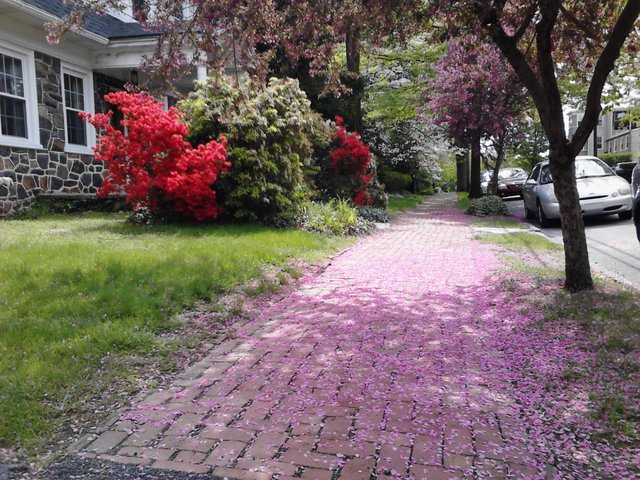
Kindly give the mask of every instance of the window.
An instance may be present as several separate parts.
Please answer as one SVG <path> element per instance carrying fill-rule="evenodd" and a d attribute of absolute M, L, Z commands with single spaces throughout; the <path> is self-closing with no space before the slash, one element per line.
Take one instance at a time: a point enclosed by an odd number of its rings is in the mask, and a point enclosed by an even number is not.
<path fill-rule="evenodd" d="M 598 124 L 596 125 L 601 126 L 603 125 L 603 118 L 604 117 L 600 116 L 598 118 Z"/>
<path fill-rule="evenodd" d="M 597 136 L 597 149 L 602 149 L 603 144 L 602 142 L 602 138 L 601 136 Z"/>
<path fill-rule="evenodd" d="M 35 88 L 35 64 L 32 52 L 13 46 L 5 45 L 0 42 L 0 144 L 8 146 L 27 148 L 39 148 L 38 141 L 38 129 L 37 104 Z"/>
<path fill-rule="evenodd" d="M 4 135 L 24 138 L 28 138 L 27 119 L 27 113 L 24 83 L 24 68 L 22 60 L 5 54 L 0 54 L 0 133 Z"/>
<path fill-rule="evenodd" d="M 95 135 L 93 127 L 79 116 L 79 112 L 88 112 L 93 113 L 93 98 L 92 94 L 93 88 L 90 75 L 86 73 L 64 66 L 62 67 L 62 82 L 65 128 L 66 136 L 66 144 L 65 151 L 75 153 L 92 154 L 91 148 L 95 143 Z"/>
<path fill-rule="evenodd" d="M 82 78 L 65 73 L 64 78 L 65 117 L 66 122 L 67 144 L 87 146 L 87 131 L 85 122 L 80 118 L 79 113 L 85 111 L 84 88 L 84 83 Z"/>
<path fill-rule="evenodd" d="M 627 112 L 625 111 L 616 111 L 618 112 L 613 112 L 613 129 L 616 130 L 621 130 L 629 128 L 629 120 L 625 121 L 624 118 L 627 114 Z"/>
<path fill-rule="evenodd" d="M 533 179 L 537 181 L 538 179 L 538 175 L 541 168 L 541 164 L 537 164 L 532 171 L 529 176 L 528 179 Z"/>
<path fill-rule="evenodd" d="M 552 183 L 552 176 L 551 174 L 549 165 L 544 165 L 541 170 L 539 183 L 542 185 Z"/>

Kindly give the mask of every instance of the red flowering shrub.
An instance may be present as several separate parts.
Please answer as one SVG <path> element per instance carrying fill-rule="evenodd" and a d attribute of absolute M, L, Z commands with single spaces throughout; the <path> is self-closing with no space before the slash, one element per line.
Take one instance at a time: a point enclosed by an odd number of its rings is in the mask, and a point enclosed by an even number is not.
<path fill-rule="evenodd" d="M 348 133 L 343 124 L 343 119 L 339 116 L 335 118 L 338 127 L 334 136 L 336 146 L 330 154 L 330 164 L 333 168 L 341 173 L 349 175 L 355 179 L 360 179 L 365 176 L 371 163 L 370 149 L 361 139 L 357 133 Z"/>
<path fill-rule="evenodd" d="M 369 147 L 365 144 L 357 133 L 349 133 L 343 125 L 343 119 L 338 116 L 336 122 L 338 127 L 333 138 L 335 147 L 329 154 L 329 165 L 334 175 L 348 179 L 350 189 L 350 196 L 353 196 L 353 202 L 357 205 L 369 205 L 373 202 L 373 198 L 368 191 L 368 187 L 373 178 L 371 171 L 371 155 Z"/>
<path fill-rule="evenodd" d="M 124 118 L 121 122 L 122 129 L 114 127 L 110 121 L 112 114 L 83 114 L 84 118 L 102 132 L 94 149 L 96 158 L 104 162 L 108 172 L 98 194 L 103 195 L 124 190 L 128 202 L 135 210 L 145 207 L 155 214 L 173 214 L 185 219 L 201 222 L 215 219 L 221 210 L 216 201 L 216 193 L 212 188 L 220 173 L 227 170 L 230 164 L 226 159 L 226 140 L 223 136 L 219 142 L 212 141 L 194 149 L 186 139 L 189 133 L 189 125 L 182 121 L 182 115 L 174 107 L 165 112 L 162 105 L 146 94 L 121 91 L 105 95 L 105 100 L 114 105 L 122 112 Z"/>

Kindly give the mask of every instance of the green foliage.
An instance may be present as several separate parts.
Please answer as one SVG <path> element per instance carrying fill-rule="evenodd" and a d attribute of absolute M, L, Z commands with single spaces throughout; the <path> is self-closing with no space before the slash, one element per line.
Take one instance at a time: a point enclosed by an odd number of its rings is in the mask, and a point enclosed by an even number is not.
<path fill-rule="evenodd" d="M 509 216 L 510 212 L 502 199 L 497 196 L 486 196 L 476 199 L 472 199 L 465 211 L 467 214 L 475 216 Z"/>
<path fill-rule="evenodd" d="M 468 192 L 458 192 L 457 195 L 457 208 L 461 209 L 466 211 L 466 210 L 469 206 L 471 200 L 468 195 Z"/>
<path fill-rule="evenodd" d="M 359 217 L 365 220 L 378 223 L 389 223 L 389 214 L 383 209 L 375 207 L 369 206 L 357 206 L 356 208 Z"/>
<path fill-rule="evenodd" d="M 305 204 L 302 215 L 299 220 L 300 226 L 304 229 L 313 232 L 334 235 L 355 235 L 368 232 L 372 230 L 372 224 L 364 219 L 359 219 L 357 210 L 346 200 L 333 199 L 326 203 L 316 202 L 309 202 Z"/>
<path fill-rule="evenodd" d="M 50 439 L 49 435 L 68 422 L 68 415 L 77 416 L 88 396 L 105 394 L 95 384 L 97 380 L 115 376 L 122 382 L 131 375 L 131 361 L 124 362 L 125 356 L 145 357 L 167 349 L 157 334 L 175 326 L 172 316 L 200 300 L 207 300 L 261 277 L 266 266 L 283 266 L 293 258 L 314 261 L 344 245 L 344 241 L 298 231 L 276 230 L 260 226 L 131 226 L 124 222 L 125 214 L 86 214 L 71 217 L 55 215 L 36 221 L 5 221 L 0 229 L 0 306 L 0 445 L 6 446 L 38 447 Z M 101 360 L 120 358 L 122 371 L 115 371 Z"/>
<path fill-rule="evenodd" d="M 520 167 L 529 172 L 538 162 L 543 160 L 542 154 L 549 150 L 549 143 L 547 138 L 538 113 L 534 107 L 530 107 L 522 117 L 522 119 L 518 126 L 518 133 L 513 144 L 507 148 L 508 164 Z"/>
<path fill-rule="evenodd" d="M 629 152 L 629 153 L 620 152 L 618 153 L 608 153 L 598 154 L 598 158 L 599 158 L 609 165 L 609 166 L 614 167 L 619 163 L 624 162 L 629 162 L 633 161 L 633 154 Z"/>
<path fill-rule="evenodd" d="M 449 161 L 442 161 L 442 170 L 440 186 L 442 190 L 448 192 L 452 192 L 456 190 L 457 180 L 457 167 L 456 162 L 449 159 Z"/>
<path fill-rule="evenodd" d="M 434 75 L 431 65 L 441 57 L 445 50 L 445 44 L 436 45 L 422 37 L 416 37 L 401 46 L 390 42 L 390 46 L 377 49 L 372 52 L 363 59 L 363 67 L 366 71 L 369 79 L 365 104 L 367 120 L 373 122 L 380 121 L 388 124 L 416 119 L 416 108 L 419 104 L 429 79 Z"/>
<path fill-rule="evenodd" d="M 310 103 L 296 80 L 271 78 L 266 86 L 255 80 L 249 79 L 236 87 L 228 77 L 220 73 L 199 84 L 197 90 L 178 105 L 185 114 L 185 120 L 191 123 L 190 139 L 198 143 L 225 135 L 229 141 L 228 156 L 232 168 L 217 181 L 218 197 L 225 207 L 228 215 L 236 219 L 268 221 L 274 217 L 297 211 L 308 197 L 310 192 L 305 179 L 305 169 L 313 164 L 314 145 L 325 148 L 330 141 L 330 129 L 310 107 Z"/>
<path fill-rule="evenodd" d="M 413 180 L 411 175 L 395 171 L 386 168 L 380 170 L 379 175 L 380 180 L 384 185 L 386 191 L 396 193 L 413 190 Z"/>

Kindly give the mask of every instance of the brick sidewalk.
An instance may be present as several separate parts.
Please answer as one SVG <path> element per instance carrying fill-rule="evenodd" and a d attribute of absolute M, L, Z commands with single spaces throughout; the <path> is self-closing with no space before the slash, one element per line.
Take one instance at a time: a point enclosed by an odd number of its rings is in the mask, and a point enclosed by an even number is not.
<path fill-rule="evenodd" d="M 489 314 L 487 300 L 479 301 L 483 284 L 499 264 L 490 249 L 475 241 L 463 215 L 454 209 L 455 196 L 435 196 L 417 210 L 397 218 L 389 229 L 364 239 L 336 258 L 323 273 L 305 275 L 298 290 L 265 310 L 188 371 L 167 390 L 155 393 L 123 415 L 106 431 L 80 450 L 82 456 L 184 472 L 205 473 L 236 479 L 380 480 L 389 478 L 438 479 L 465 478 L 524 478 L 531 473 L 525 465 L 530 460 L 518 414 L 494 370 L 499 367 L 499 354 L 484 350 L 483 315 Z"/>

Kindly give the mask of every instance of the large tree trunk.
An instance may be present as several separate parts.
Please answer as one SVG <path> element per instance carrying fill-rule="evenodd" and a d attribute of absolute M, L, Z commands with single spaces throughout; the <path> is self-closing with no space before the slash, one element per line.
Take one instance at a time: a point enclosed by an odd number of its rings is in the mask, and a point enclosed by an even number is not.
<path fill-rule="evenodd" d="M 456 153 L 456 163 L 457 185 L 457 192 L 469 192 L 469 169 L 468 154 L 464 153 Z"/>
<path fill-rule="evenodd" d="M 469 196 L 471 198 L 478 198 L 482 197 L 481 180 L 481 139 L 479 135 L 475 135 L 471 142 L 471 174 Z"/>
<path fill-rule="evenodd" d="M 360 74 L 361 52 L 361 33 L 357 26 L 353 25 L 347 33 L 345 42 L 346 50 L 347 69 L 351 78 L 349 79 L 348 83 L 352 91 L 348 101 L 349 105 L 349 116 L 348 120 L 353 129 L 357 132 L 362 133 L 363 129 L 363 118 L 362 99 L 364 90 L 364 86 Z"/>
<path fill-rule="evenodd" d="M 495 166 L 493 170 L 490 182 L 488 183 L 487 192 L 490 195 L 497 195 L 498 187 L 498 183 L 499 171 L 504 159 L 504 155 L 505 135 L 501 134 L 498 139 L 496 146 L 496 161 Z"/>
<path fill-rule="evenodd" d="M 593 288 L 593 281 L 591 273 L 584 224 L 579 199 L 574 170 L 575 155 L 572 154 L 569 148 L 565 146 L 562 150 L 550 150 L 550 169 L 553 177 L 555 193 L 559 203 L 565 256 L 565 288 L 572 292 L 576 292 Z"/>

